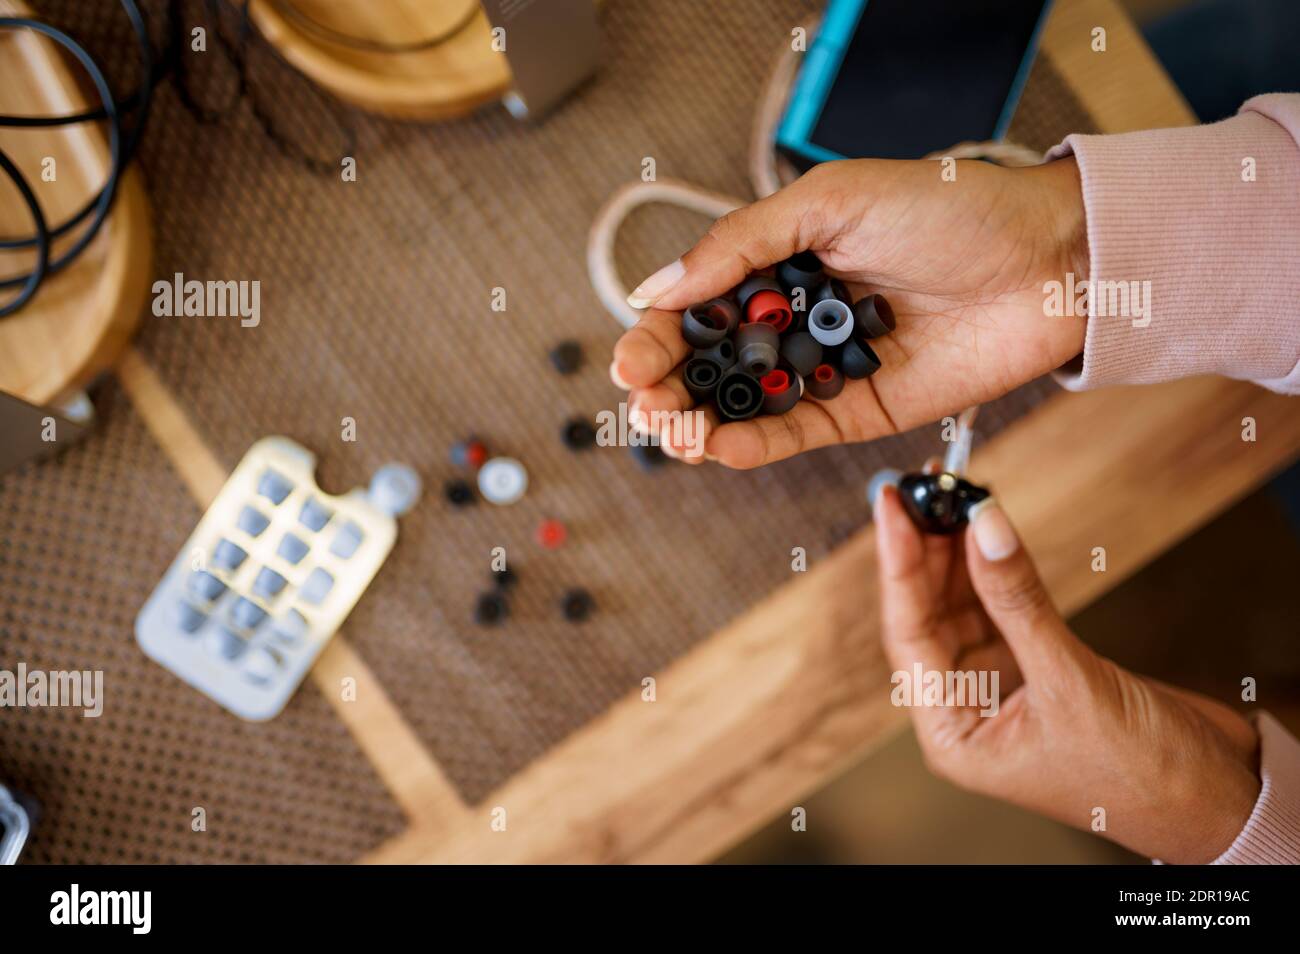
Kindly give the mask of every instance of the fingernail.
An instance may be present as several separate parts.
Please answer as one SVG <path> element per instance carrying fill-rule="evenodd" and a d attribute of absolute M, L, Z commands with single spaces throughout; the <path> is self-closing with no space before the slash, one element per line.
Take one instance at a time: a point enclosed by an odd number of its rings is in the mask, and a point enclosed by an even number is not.
<path fill-rule="evenodd" d="M 707 451 L 703 453 L 704 460 L 708 462 L 719 462 L 720 458 L 719 458 L 712 454 Z"/>
<path fill-rule="evenodd" d="M 609 368 L 609 375 L 613 383 L 618 387 L 624 390 L 630 390 L 630 385 L 627 383 L 619 369 L 617 361 L 613 361 Z"/>
<path fill-rule="evenodd" d="M 969 512 L 969 517 L 973 530 L 976 544 L 982 555 L 989 561 L 1000 561 L 1012 555 L 1019 549 L 1020 543 L 1016 533 L 1002 509 L 992 497 L 979 501 Z"/>
<path fill-rule="evenodd" d="M 893 468 L 886 468 L 877 472 L 868 483 L 867 490 L 868 503 L 875 509 L 880 494 L 886 486 L 897 486 L 901 476 L 901 472 Z"/>
<path fill-rule="evenodd" d="M 685 274 L 685 268 L 682 261 L 679 259 L 661 268 L 646 279 L 628 296 L 627 301 L 631 307 L 640 309 L 649 307 L 677 284 Z"/>

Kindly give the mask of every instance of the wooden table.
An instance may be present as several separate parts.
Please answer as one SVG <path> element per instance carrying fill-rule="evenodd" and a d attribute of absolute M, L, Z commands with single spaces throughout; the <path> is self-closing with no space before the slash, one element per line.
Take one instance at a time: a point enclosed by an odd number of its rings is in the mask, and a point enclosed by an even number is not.
<path fill-rule="evenodd" d="M 907 717 L 888 703 L 888 670 L 879 646 L 873 536 L 869 528 L 657 675 L 657 702 L 630 695 L 519 773 L 477 807 L 466 807 L 342 633 L 333 640 L 312 673 L 411 822 L 408 830 L 363 860 L 375 862 L 700 862 L 710 860 L 900 731 Z M 981 448 L 972 465 L 975 479 L 993 484 L 1025 538 L 1059 607 L 1068 615 L 1085 606 L 1246 494 L 1300 453 L 1300 416 L 1293 401 L 1246 384 L 1205 377 L 1139 390 L 1125 388 L 1054 397 Z M 1192 123 L 1194 117 L 1113 0 L 1059 0 L 1045 33 L 1044 49 L 1102 129 L 1114 131 Z M 137 352 L 128 351 L 118 373 L 134 404 L 200 503 L 206 506 L 227 475 L 179 406 Z M 345 674 L 358 680 L 357 702 L 343 703 L 334 689 Z M 1097 25 L 1107 29 L 1107 53 L 1092 53 L 1091 32 Z M 1092 573 L 1091 549 L 1106 546 L 1108 570 Z M 1241 421 L 1255 417 L 1260 439 L 1242 443 Z M 506 809 L 506 831 L 493 830 L 493 811 Z"/>

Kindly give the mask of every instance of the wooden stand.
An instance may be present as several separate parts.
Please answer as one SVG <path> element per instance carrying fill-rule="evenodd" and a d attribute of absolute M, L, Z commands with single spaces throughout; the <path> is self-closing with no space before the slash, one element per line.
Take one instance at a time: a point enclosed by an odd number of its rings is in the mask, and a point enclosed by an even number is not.
<path fill-rule="evenodd" d="M 29 304 L 0 322 L 0 389 L 36 404 L 47 404 L 66 392 L 80 388 L 112 364 L 136 326 L 147 294 L 152 263 L 149 213 L 141 181 L 133 169 L 121 177 L 116 203 L 96 238 L 68 268 L 47 278 Z M 97 123 L 87 123 L 48 129 L 3 129 L 0 143 L 28 180 L 50 225 L 64 221 L 99 190 L 108 176 L 109 161 L 105 135 Z M 28 30 L 0 31 L 0 112 L 16 115 L 63 115 L 85 110 L 90 103 L 54 44 Z M 0 235 L 30 235 L 34 229 L 28 210 L 9 179 L 0 176 Z M 0 276 L 30 271 L 35 259 L 34 251 L 0 251 Z M 0 0 L 0 10 L 9 15 L 31 15 L 20 3 Z M 50 257 L 57 255 L 81 232 L 54 243 Z M 53 181 L 41 176 L 52 160 Z"/>

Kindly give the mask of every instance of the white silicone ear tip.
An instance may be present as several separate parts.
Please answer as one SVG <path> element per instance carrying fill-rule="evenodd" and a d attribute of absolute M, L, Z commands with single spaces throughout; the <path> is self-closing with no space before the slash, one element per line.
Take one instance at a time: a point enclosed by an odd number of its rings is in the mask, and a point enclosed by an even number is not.
<path fill-rule="evenodd" d="M 868 483 L 866 495 L 868 503 L 874 508 L 879 494 L 885 486 L 897 486 L 902 476 L 902 472 L 894 468 L 884 468 L 873 475 Z"/>
<path fill-rule="evenodd" d="M 418 501 L 422 492 L 422 483 L 418 474 L 412 468 L 399 464 L 387 464 L 375 472 L 369 486 L 367 496 L 371 503 L 378 509 L 395 517 L 400 516 L 410 510 Z"/>

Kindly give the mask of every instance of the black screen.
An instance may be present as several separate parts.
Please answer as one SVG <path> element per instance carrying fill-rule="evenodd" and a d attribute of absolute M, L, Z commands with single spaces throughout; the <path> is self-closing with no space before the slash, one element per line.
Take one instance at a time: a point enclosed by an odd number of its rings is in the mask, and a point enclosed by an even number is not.
<path fill-rule="evenodd" d="M 868 0 L 812 135 L 812 142 L 848 157 L 917 158 L 967 140 L 982 141 L 992 137 L 1046 0 Z"/>

